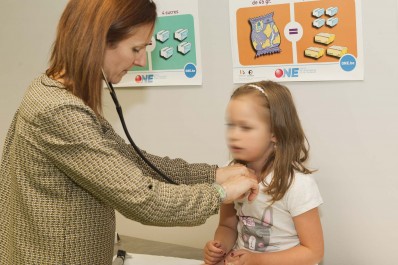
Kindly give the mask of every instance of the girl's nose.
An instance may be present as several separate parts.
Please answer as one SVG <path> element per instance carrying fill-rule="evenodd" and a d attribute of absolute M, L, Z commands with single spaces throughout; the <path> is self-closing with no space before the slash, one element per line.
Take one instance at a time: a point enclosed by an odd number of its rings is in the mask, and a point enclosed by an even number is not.
<path fill-rule="evenodd" d="M 230 140 L 236 139 L 238 135 L 238 131 L 236 127 L 230 127 L 227 131 L 227 138 Z"/>

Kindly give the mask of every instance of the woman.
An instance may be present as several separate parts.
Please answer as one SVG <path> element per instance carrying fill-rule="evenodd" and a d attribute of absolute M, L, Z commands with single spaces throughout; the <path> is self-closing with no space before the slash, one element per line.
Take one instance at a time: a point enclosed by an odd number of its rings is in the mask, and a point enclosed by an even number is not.
<path fill-rule="evenodd" d="M 220 168 L 204 164 L 189 164 L 180 159 L 161 158 L 146 153 L 147 158 L 180 185 L 167 184 L 116 134 L 108 122 L 102 117 L 101 102 L 103 73 L 110 83 L 118 83 L 129 68 L 135 65 L 143 67 L 146 63 L 145 47 L 150 43 L 156 17 L 156 5 L 150 0 L 70 0 L 60 20 L 48 70 L 30 85 L 14 118 L 5 141 L 0 171 L 1 186 L 0 191 L 0 264 L 111 264 L 115 226 L 114 208 L 129 218 L 148 225 L 167 226 L 190 226 L 202 224 L 210 216 L 218 212 L 221 202 L 229 203 L 251 189 L 253 199 L 257 192 L 256 177 L 243 166 Z"/>

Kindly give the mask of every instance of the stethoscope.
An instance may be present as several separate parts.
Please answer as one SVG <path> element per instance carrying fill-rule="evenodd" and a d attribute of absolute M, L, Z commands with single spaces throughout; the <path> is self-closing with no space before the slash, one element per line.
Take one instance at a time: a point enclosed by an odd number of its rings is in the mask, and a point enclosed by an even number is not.
<path fill-rule="evenodd" d="M 158 174 L 164 179 L 168 182 L 172 184 L 179 185 L 162 172 L 146 158 L 138 147 L 134 142 L 128 131 L 123 115 L 122 109 L 119 103 L 114 89 L 112 84 L 108 81 L 104 72 L 102 68 L 102 74 L 105 81 L 107 87 L 113 100 L 119 117 L 124 131 L 130 143 L 138 155 L 143 159 L 145 163 L 149 166 Z"/>

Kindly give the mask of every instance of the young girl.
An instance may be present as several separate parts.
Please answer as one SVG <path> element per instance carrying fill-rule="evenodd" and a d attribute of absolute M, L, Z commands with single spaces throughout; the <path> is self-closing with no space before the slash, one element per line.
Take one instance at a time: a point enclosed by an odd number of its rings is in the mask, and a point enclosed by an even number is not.
<path fill-rule="evenodd" d="M 256 199 L 250 202 L 245 197 L 232 204 L 226 204 L 221 207 L 219 225 L 215 233 L 214 240 L 208 242 L 204 249 L 204 258 L 205 264 L 239 264 L 252 265 L 257 264 L 280 265 L 314 265 L 322 260 L 324 249 L 323 236 L 318 207 L 323 202 L 317 186 L 309 169 L 304 164 L 308 157 L 308 143 L 300 123 L 290 92 L 286 87 L 271 81 L 264 81 L 240 86 L 232 95 L 226 111 L 228 146 L 233 157 L 232 163 L 242 163 L 257 174 L 260 192 Z"/>

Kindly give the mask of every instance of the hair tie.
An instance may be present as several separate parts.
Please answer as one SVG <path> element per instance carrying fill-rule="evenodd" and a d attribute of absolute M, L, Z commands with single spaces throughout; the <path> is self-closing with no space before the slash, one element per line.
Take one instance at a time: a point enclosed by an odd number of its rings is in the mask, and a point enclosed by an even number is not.
<path fill-rule="evenodd" d="M 253 84 L 248 84 L 248 86 L 254 88 L 258 90 L 262 93 L 267 97 L 267 95 L 264 90 L 264 89 L 257 85 Z"/>

